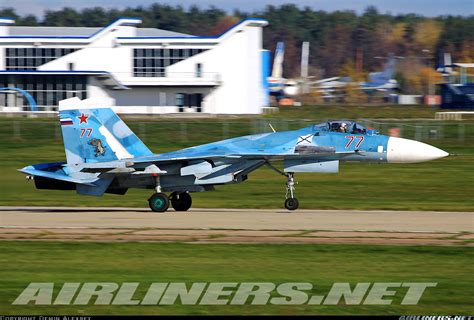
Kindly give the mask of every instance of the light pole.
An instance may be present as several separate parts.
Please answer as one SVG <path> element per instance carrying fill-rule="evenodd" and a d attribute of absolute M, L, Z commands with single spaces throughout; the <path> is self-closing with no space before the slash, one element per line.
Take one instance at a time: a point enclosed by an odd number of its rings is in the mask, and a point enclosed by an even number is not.
<path fill-rule="evenodd" d="M 427 49 L 424 49 L 421 51 L 427 55 L 425 58 L 427 61 L 427 63 L 426 63 L 429 70 L 428 73 L 428 95 L 430 96 L 434 95 L 434 89 L 434 85 L 432 88 L 431 73 L 431 67 L 430 58 L 432 58 L 428 55 L 432 52 L 431 51 Z"/>

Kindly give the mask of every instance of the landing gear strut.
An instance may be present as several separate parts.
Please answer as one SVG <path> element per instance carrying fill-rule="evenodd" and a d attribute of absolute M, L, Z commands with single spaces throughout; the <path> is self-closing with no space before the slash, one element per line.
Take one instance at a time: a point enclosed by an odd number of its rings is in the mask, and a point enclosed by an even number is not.
<path fill-rule="evenodd" d="M 169 207 L 170 203 L 169 199 L 167 195 L 161 192 L 160 178 L 158 174 L 153 174 L 153 175 L 155 182 L 155 187 L 156 193 L 151 196 L 148 200 L 150 209 L 155 212 L 165 212 Z"/>
<path fill-rule="evenodd" d="M 170 199 L 172 207 L 177 211 L 188 211 L 192 204 L 192 199 L 189 193 L 185 192 L 180 193 L 176 192 L 174 192 L 170 195 Z"/>
<path fill-rule="evenodd" d="M 291 210 L 295 210 L 299 207 L 299 203 L 297 199 L 294 196 L 295 186 L 294 188 L 295 183 L 294 180 L 294 173 L 288 173 L 287 176 L 287 188 L 285 197 L 286 199 L 284 204 L 286 209 Z"/>
<path fill-rule="evenodd" d="M 273 170 L 278 173 L 287 177 L 286 191 L 285 198 L 286 198 L 284 204 L 285 208 L 292 211 L 297 209 L 299 207 L 299 203 L 297 199 L 296 199 L 294 195 L 295 187 L 294 173 L 287 173 L 283 172 L 269 163 L 270 162 L 266 162 L 266 165 Z"/>

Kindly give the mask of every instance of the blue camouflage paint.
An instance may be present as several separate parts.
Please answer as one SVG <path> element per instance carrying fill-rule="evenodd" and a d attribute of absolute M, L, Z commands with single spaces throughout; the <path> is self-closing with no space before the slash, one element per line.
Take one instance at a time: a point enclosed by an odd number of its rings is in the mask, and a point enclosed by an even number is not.
<path fill-rule="evenodd" d="M 378 134 L 350 121 L 345 121 L 348 132 L 335 131 L 334 126 L 343 122 L 330 122 L 306 127 L 298 130 L 250 135 L 220 141 L 162 154 L 153 154 L 116 114 L 110 108 L 74 109 L 60 108 L 59 114 L 66 154 L 66 163 L 41 164 L 26 167 L 20 170 L 30 175 L 76 183 L 76 192 L 80 194 L 99 196 L 113 188 L 118 192 L 131 188 L 155 188 L 154 172 L 159 172 L 161 182 L 164 189 L 171 191 L 208 191 L 204 186 L 240 182 L 246 179 L 247 175 L 268 161 L 283 161 L 285 171 L 300 172 L 337 172 L 339 161 L 387 162 L 388 136 Z M 117 173 L 121 177 L 120 182 L 115 181 Z"/>
<path fill-rule="evenodd" d="M 60 119 L 72 119 L 74 125 L 62 125 L 62 130 L 65 149 L 68 164 L 102 162 L 118 160 L 118 157 L 105 136 L 100 132 L 101 128 L 107 130 L 123 147 L 132 157 L 152 155 L 152 153 L 143 143 L 114 112 L 109 108 L 99 108 L 97 109 L 91 109 L 63 110 L 59 112 Z M 80 116 L 83 115 L 87 117 L 86 122 L 81 123 Z"/>
<path fill-rule="evenodd" d="M 170 159 L 188 157 L 205 157 L 205 155 L 222 156 L 234 155 L 235 156 L 282 156 L 295 155 L 295 149 L 299 137 L 311 135 L 311 146 L 322 146 L 335 147 L 336 153 L 323 156 L 315 154 L 315 159 L 351 161 L 362 161 L 385 162 L 386 158 L 387 145 L 389 136 L 380 135 L 370 135 L 359 133 L 348 133 L 334 132 L 326 130 L 319 125 L 313 125 L 299 130 L 252 135 L 229 139 L 168 153 L 142 158 L 147 161 Z M 350 140 L 347 136 L 362 136 L 365 138 L 357 149 L 360 153 L 346 154 L 342 155 L 337 153 L 355 152 L 358 140 L 354 139 L 353 143 L 347 148 L 345 147 Z M 380 154 L 378 150 L 378 146 L 382 146 L 383 150 Z M 140 161 L 142 157 L 135 160 Z"/>

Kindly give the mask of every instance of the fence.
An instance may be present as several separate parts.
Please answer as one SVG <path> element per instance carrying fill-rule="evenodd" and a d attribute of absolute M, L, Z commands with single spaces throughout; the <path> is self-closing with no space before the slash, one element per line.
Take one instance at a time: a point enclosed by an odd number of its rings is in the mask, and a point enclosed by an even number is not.
<path fill-rule="evenodd" d="M 271 132 L 270 124 L 278 131 L 292 130 L 324 122 L 324 120 L 318 122 L 306 120 L 291 120 L 258 118 L 252 119 L 227 120 L 207 119 L 175 119 L 155 121 L 144 121 L 130 120 L 126 121 L 133 131 L 145 142 L 151 142 L 171 147 L 175 145 L 183 146 L 214 141 L 239 136 L 258 133 Z M 461 143 L 474 138 L 474 122 L 415 121 L 378 121 L 367 119 L 361 119 L 357 122 L 368 128 L 374 129 L 383 134 L 402 137 L 421 141 L 428 140 L 440 140 L 447 139 Z M 36 119 L 20 120 L 3 118 L 1 122 L 0 139 L 8 139 L 12 138 L 20 141 L 24 139 L 50 141 L 62 141 L 59 123 Z"/>

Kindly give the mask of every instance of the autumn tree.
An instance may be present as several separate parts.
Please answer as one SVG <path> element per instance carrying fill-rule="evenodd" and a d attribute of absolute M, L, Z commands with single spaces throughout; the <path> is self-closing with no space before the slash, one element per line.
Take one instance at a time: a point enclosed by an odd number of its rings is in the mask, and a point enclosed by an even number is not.
<path fill-rule="evenodd" d="M 232 16 L 222 16 L 217 22 L 214 26 L 210 28 L 210 33 L 214 35 L 218 35 L 223 33 L 239 22 L 239 18 Z"/>
<path fill-rule="evenodd" d="M 428 20 L 422 21 L 418 23 L 414 26 L 414 33 L 413 40 L 414 38 L 414 43 L 418 50 L 422 50 L 424 49 L 433 52 L 435 49 L 440 37 L 442 29 L 440 23 L 434 20 L 430 19 Z"/>
<path fill-rule="evenodd" d="M 302 8 L 294 4 L 269 5 L 262 10 L 251 12 L 236 7 L 232 15 L 214 6 L 203 8 L 195 5 L 188 8 L 160 3 L 155 3 L 148 6 L 134 6 L 131 2 L 129 7 L 122 9 L 105 9 L 101 7 L 93 7 L 80 10 L 66 7 L 58 10 L 48 10 L 41 19 L 33 15 L 22 16 L 17 14 L 14 8 L 0 8 L 0 17 L 9 17 L 16 20 L 16 25 L 65 26 L 77 27 L 81 26 L 101 27 L 122 16 L 142 18 L 143 22 L 140 27 L 166 29 L 193 35 L 214 36 L 220 34 L 241 20 L 250 17 L 261 18 L 269 21 L 269 25 L 263 29 L 263 47 L 274 52 L 277 42 L 281 41 L 285 42 L 284 77 L 298 77 L 300 68 L 301 44 L 305 41 L 310 41 L 310 57 L 309 64 L 310 76 L 327 77 L 349 74 L 347 68 L 350 61 L 361 62 L 362 69 L 366 73 L 380 70 L 383 66 L 383 60 L 376 57 L 386 57 L 391 53 L 407 58 L 397 66 L 397 78 L 403 81 L 402 92 L 413 93 L 426 91 L 423 80 L 419 73 L 422 68 L 433 68 L 444 53 L 451 53 L 454 62 L 472 62 L 474 58 L 474 15 L 466 16 L 442 16 L 429 18 L 414 14 L 405 14 L 393 15 L 380 13 L 374 6 L 369 7 L 360 15 L 350 9 L 328 12 L 308 7 Z"/>

